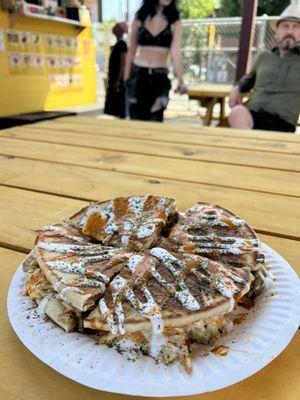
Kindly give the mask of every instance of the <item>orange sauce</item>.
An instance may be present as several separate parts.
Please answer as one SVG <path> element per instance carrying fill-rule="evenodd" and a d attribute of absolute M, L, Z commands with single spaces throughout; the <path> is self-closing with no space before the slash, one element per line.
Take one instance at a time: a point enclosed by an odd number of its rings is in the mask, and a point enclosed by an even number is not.
<path fill-rule="evenodd" d="M 229 347 L 224 345 L 221 345 L 217 346 L 210 351 L 217 356 L 223 357 L 227 355 L 229 351 Z"/>
<path fill-rule="evenodd" d="M 246 319 L 247 315 L 248 314 L 242 314 L 238 315 L 233 321 L 233 324 L 238 325 L 236 324 L 240 324 Z"/>
<path fill-rule="evenodd" d="M 148 211 L 152 209 L 152 207 L 156 206 L 158 202 L 158 198 L 153 197 L 153 196 L 150 195 L 146 198 L 143 209 L 144 211 Z"/>
<path fill-rule="evenodd" d="M 253 307 L 254 307 L 255 303 L 254 301 L 246 297 L 242 297 L 239 301 L 239 304 L 243 307 L 249 310 L 250 309 Z"/>
<path fill-rule="evenodd" d="M 129 207 L 128 201 L 127 199 L 120 197 L 121 198 L 116 198 L 114 201 L 114 208 L 116 219 L 122 218 L 123 217 L 127 214 L 128 210 L 128 205 Z"/>
<path fill-rule="evenodd" d="M 100 240 L 99 234 L 106 224 L 108 219 L 107 217 L 103 218 L 99 215 L 99 214 L 95 213 L 90 215 L 86 223 L 86 225 L 83 233 L 93 237 L 95 237 Z"/>
<path fill-rule="evenodd" d="M 196 246 L 195 245 L 192 245 L 188 246 L 183 246 L 183 250 L 186 252 L 193 252 L 196 248 Z"/>
<path fill-rule="evenodd" d="M 227 224 L 230 228 L 234 228 L 237 226 L 230 220 L 226 220 L 224 221 L 226 225 Z"/>
<path fill-rule="evenodd" d="M 165 213 L 166 212 L 160 211 L 157 212 L 153 214 L 153 218 L 159 218 L 163 220 L 165 222 L 167 222 L 167 217 Z"/>

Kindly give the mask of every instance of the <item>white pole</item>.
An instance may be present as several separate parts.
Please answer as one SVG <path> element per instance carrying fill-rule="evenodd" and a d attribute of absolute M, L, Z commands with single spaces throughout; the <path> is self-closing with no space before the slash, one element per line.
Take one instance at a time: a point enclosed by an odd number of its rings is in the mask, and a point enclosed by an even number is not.
<path fill-rule="evenodd" d="M 118 2 L 119 6 L 119 13 L 118 20 L 121 20 L 123 16 L 122 4 L 122 0 L 119 0 L 119 4 Z"/>
<path fill-rule="evenodd" d="M 125 18 L 127 22 L 128 22 L 130 18 L 129 17 L 129 0 L 127 0 L 126 3 L 126 13 Z"/>

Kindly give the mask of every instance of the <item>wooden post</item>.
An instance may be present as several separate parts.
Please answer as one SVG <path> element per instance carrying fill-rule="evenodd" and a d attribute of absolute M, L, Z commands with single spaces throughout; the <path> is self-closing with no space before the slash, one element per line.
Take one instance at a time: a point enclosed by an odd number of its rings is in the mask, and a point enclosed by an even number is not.
<path fill-rule="evenodd" d="M 257 12 L 258 0 L 244 0 L 243 4 L 242 15 L 242 24 L 240 37 L 238 58 L 236 76 L 236 81 L 240 80 L 240 79 L 247 71 L 251 61 L 251 50 L 253 43 L 255 23 L 255 19 Z"/>
<path fill-rule="evenodd" d="M 98 0 L 98 18 L 99 22 L 103 22 L 103 7 L 102 0 Z"/>

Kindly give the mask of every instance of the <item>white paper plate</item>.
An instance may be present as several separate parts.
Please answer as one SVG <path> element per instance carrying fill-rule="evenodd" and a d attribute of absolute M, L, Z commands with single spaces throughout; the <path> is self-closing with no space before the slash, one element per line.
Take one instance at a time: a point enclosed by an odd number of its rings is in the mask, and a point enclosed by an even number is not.
<path fill-rule="evenodd" d="M 236 326 L 232 333 L 217 342 L 231 348 L 227 356 L 219 357 L 211 353 L 204 357 L 199 357 L 193 361 L 193 373 L 189 377 L 176 365 L 169 367 L 158 365 L 149 358 L 138 359 L 134 362 L 128 360 L 114 350 L 104 346 L 94 345 L 98 342 L 96 336 L 88 336 L 77 333 L 66 333 L 49 321 L 45 321 L 37 314 L 35 305 L 29 298 L 22 296 L 25 279 L 25 275 L 20 266 L 12 279 L 8 295 L 8 312 L 11 323 L 16 333 L 25 346 L 37 357 L 55 370 L 69 378 L 82 384 L 97 389 L 117 393 L 158 397 L 178 396 L 199 394 L 220 389 L 245 379 L 261 369 L 279 355 L 288 344 L 297 330 L 300 322 L 300 285 L 296 274 L 286 261 L 268 246 L 262 245 L 274 278 L 274 285 L 257 299 L 255 308 L 249 311 L 247 319 L 240 325 Z"/>

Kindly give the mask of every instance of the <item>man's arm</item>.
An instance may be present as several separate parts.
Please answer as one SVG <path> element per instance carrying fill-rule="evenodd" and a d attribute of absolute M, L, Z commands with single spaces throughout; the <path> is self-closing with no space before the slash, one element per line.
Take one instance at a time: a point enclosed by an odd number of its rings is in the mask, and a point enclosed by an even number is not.
<path fill-rule="evenodd" d="M 238 87 L 240 92 L 242 93 L 246 93 L 248 92 L 254 87 L 256 78 L 256 70 L 251 70 L 248 74 L 244 75 L 241 79 L 237 84 L 237 88 Z"/>
<path fill-rule="evenodd" d="M 242 104 L 243 94 L 248 92 L 254 87 L 256 79 L 257 68 L 259 57 L 260 56 L 257 56 L 252 67 L 250 72 L 242 77 L 240 81 L 235 85 L 230 94 L 229 101 L 229 105 L 231 108 L 239 104 Z"/>

